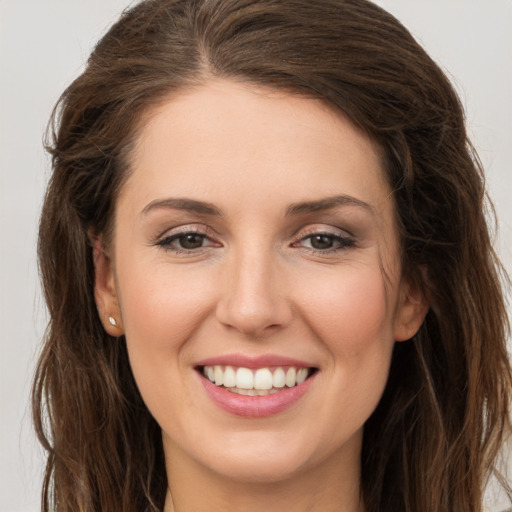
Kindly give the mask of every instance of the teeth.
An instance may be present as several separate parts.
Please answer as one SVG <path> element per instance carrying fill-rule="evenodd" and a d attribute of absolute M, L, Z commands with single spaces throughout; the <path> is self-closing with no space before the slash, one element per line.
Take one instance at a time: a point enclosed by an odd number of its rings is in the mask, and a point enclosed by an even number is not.
<path fill-rule="evenodd" d="M 285 386 L 286 378 L 284 371 L 282 368 L 277 368 L 274 372 L 272 378 L 272 387 L 277 388 L 282 388 Z"/>
<path fill-rule="evenodd" d="M 215 366 L 214 369 L 215 384 L 218 386 L 223 385 L 223 372 L 221 367 L 219 366 Z"/>
<path fill-rule="evenodd" d="M 249 396 L 266 396 L 272 394 L 278 393 L 280 391 L 279 389 L 273 388 L 269 390 L 263 390 L 249 389 L 251 390 L 244 389 L 240 389 L 236 387 L 231 387 L 233 388 L 226 388 L 227 390 L 236 394 L 244 395 Z"/>
<path fill-rule="evenodd" d="M 279 367 L 275 368 L 273 372 L 268 368 L 261 368 L 254 370 L 244 367 L 240 367 L 236 369 L 231 366 L 224 366 L 217 365 L 213 366 L 205 366 L 202 373 L 212 382 L 219 386 L 223 386 L 235 393 L 252 396 L 263 396 L 277 392 L 282 388 L 286 387 L 290 388 L 300 384 L 305 381 L 309 374 L 309 368 L 299 368 L 291 367 L 285 368 Z"/>
<path fill-rule="evenodd" d="M 306 380 L 308 374 L 307 369 L 303 368 L 297 371 L 296 380 L 297 384 L 300 384 Z"/>
<path fill-rule="evenodd" d="M 254 389 L 254 376 L 253 372 L 249 369 L 240 367 L 236 373 L 236 387 L 240 389 Z M 218 366 L 215 366 L 216 369 L 222 367 Z"/>
<path fill-rule="evenodd" d="M 270 390 L 273 386 L 273 378 L 272 374 L 268 368 L 259 369 L 255 372 L 254 379 L 254 388 L 260 390 Z"/>
<path fill-rule="evenodd" d="M 223 385 L 226 387 L 235 387 L 236 383 L 236 375 L 234 370 L 231 366 L 227 366 L 224 371 L 223 380 Z"/>
<path fill-rule="evenodd" d="M 285 382 L 287 387 L 291 387 L 295 386 L 296 382 L 296 372 L 295 368 L 291 367 L 292 368 L 289 368 L 286 374 Z"/>

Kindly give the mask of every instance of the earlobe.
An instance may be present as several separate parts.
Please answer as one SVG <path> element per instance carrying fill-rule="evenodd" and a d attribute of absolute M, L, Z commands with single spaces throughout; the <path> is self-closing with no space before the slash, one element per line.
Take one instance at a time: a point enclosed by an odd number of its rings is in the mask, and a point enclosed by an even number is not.
<path fill-rule="evenodd" d="M 101 321 L 106 332 L 112 336 L 119 336 L 123 334 L 123 330 L 120 317 L 120 311 L 111 258 L 104 249 L 103 243 L 100 238 L 95 238 L 93 242 L 93 257 L 95 277 L 94 291 L 96 304 Z"/>
<path fill-rule="evenodd" d="M 408 283 L 404 283 L 400 294 L 400 298 L 395 318 L 395 324 L 394 337 L 395 341 L 405 341 L 410 339 L 417 333 L 423 322 L 430 306 L 430 302 L 419 286 L 413 286 Z"/>

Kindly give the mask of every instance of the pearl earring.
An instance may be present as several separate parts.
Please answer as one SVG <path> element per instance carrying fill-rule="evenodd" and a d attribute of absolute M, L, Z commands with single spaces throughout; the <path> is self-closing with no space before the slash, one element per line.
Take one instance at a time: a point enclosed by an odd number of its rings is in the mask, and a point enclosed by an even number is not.
<path fill-rule="evenodd" d="M 108 319 L 110 323 L 112 326 L 117 326 L 117 323 L 114 317 L 110 316 L 109 317 Z"/>

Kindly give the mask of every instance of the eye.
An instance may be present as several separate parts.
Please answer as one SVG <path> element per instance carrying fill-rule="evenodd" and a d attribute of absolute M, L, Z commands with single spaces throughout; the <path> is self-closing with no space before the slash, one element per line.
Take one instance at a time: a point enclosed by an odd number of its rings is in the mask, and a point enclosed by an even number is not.
<path fill-rule="evenodd" d="M 155 245 L 176 253 L 193 253 L 212 246 L 221 246 L 215 242 L 206 234 L 202 232 L 188 229 L 190 230 L 183 231 L 165 236 L 161 240 L 157 241 Z"/>
<path fill-rule="evenodd" d="M 333 235 L 321 234 L 316 235 L 312 235 L 308 237 L 310 246 L 315 249 L 319 250 L 323 250 L 332 249 L 338 241 Z"/>
<path fill-rule="evenodd" d="M 344 235 L 325 232 L 314 232 L 301 237 L 300 240 L 294 243 L 292 247 L 299 247 L 310 250 L 316 253 L 324 254 L 338 251 L 355 245 L 355 241 L 350 237 Z"/>
<path fill-rule="evenodd" d="M 201 234 L 195 233 L 190 233 L 186 234 L 180 235 L 173 240 L 180 248 L 188 250 L 198 249 L 198 248 L 202 247 L 206 239 L 206 236 Z"/>

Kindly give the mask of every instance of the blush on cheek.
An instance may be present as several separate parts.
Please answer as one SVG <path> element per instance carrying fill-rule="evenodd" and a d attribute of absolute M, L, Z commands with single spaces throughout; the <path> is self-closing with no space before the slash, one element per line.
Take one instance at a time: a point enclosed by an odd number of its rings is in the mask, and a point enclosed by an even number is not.
<path fill-rule="evenodd" d="M 123 301 L 122 305 L 124 321 L 127 337 L 131 337 L 146 346 L 147 350 L 158 349 L 166 349 L 186 341 L 194 331 L 209 308 L 211 293 L 205 287 L 199 276 L 194 280 L 189 280 L 173 272 L 160 272 L 151 276 L 139 275 L 131 275 L 123 292 Z"/>
<path fill-rule="evenodd" d="M 316 288 L 315 292 L 309 294 L 308 305 L 308 317 L 313 328 L 321 334 L 321 338 L 330 339 L 337 349 L 346 354 L 362 352 L 376 343 L 381 343 L 383 339 L 392 338 L 392 332 L 387 326 L 389 322 L 388 298 L 380 275 L 363 275 L 363 279 L 354 279 L 349 276 L 345 279 L 341 278 L 338 283 L 332 282 L 321 288 Z"/>

